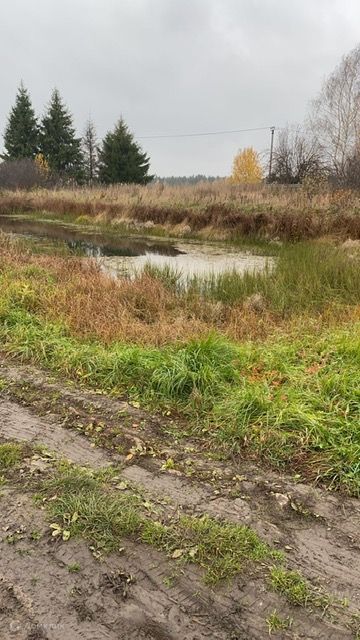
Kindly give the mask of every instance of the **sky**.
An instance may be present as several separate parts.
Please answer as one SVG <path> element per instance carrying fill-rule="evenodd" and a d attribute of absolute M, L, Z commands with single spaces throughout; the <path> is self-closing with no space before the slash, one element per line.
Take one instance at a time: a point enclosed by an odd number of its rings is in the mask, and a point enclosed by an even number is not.
<path fill-rule="evenodd" d="M 265 153 L 270 143 L 270 127 L 302 122 L 323 81 L 344 55 L 360 42 L 360 0 L 1 0 L 0 38 L 1 82 L 0 105 L 0 129 L 2 134 L 20 81 L 28 88 L 37 113 L 41 117 L 54 87 L 58 88 L 72 115 L 80 136 L 89 117 L 93 119 L 100 140 L 122 115 L 151 160 L 151 171 L 159 176 L 204 174 L 221 176 L 230 174 L 233 156 L 243 147 L 252 146 Z M 148 139 L 143 136 L 197 133 L 255 128 L 266 126 L 266 130 L 211 136 Z"/>

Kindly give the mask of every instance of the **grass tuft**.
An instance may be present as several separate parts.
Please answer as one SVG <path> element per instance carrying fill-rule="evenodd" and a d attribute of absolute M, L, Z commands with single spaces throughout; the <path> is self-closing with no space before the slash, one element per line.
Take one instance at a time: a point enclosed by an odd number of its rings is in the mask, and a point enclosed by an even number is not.
<path fill-rule="evenodd" d="M 202 567 L 205 571 L 205 579 L 208 584 L 214 584 L 220 580 L 231 578 L 248 566 L 250 562 L 263 562 L 275 558 L 279 559 L 283 556 L 279 552 L 271 550 L 259 537 L 253 530 L 245 526 L 222 522 L 213 519 L 208 516 L 197 517 L 189 516 L 182 516 L 177 523 L 170 527 L 157 522 L 149 521 L 144 525 L 141 536 L 142 540 L 161 550 L 165 550 L 171 557 L 180 558 L 185 561 L 195 563 Z"/>
<path fill-rule="evenodd" d="M 293 623 L 293 619 L 289 617 L 283 618 L 279 615 L 275 609 L 268 617 L 266 620 L 268 627 L 269 635 L 271 636 L 273 632 L 281 631 L 290 629 Z"/>
<path fill-rule="evenodd" d="M 249 527 L 215 520 L 209 517 L 182 516 L 178 519 L 166 523 L 152 519 L 143 507 L 143 498 L 130 492 L 115 492 L 111 485 L 111 470 L 93 472 L 87 469 L 65 463 L 58 465 L 52 476 L 41 482 L 40 493 L 47 498 L 46 504 L 51 518 L 57 521 L 52 526 L 56 533 L 65 535 L 64 540 L 71 536 L 82 536 L 104 553 L 120 549 L 124 537 L 134 536 L 144 542 L 162 551 L 172 558 L 196 564 L 204 569 L 206 582 L 212 584 L 224 579 L 229 579 L 252 564 L 282 560 L 282 554 L 273 550 Z"/>
<path fill-rule="evenodd" d="M 280 566 L 276 566 L 271 569 L 270 576 L 270 583 L 272 588 L 286 597 L 287 601 L 294 605 L 306 607 L 313 606 L 324 609 L 328 607 L 330 603 L 330 596 L 315 589 L 311 584 L 306 581 L 300 573 L 296 571 L 292 571 Z"/>
<path fill-rule="evenodd" d="M 137 532 L 140 525 L 140 518 L 138 513 L 139 501 L 133 496 L 113 494 L 107 491 L 103 481 L 106 476 L 97 474 L 85 468 L 80 468 L 70 465 L 63 465 L 58 468 L 55 475 L 43 485 L 42 491 L 53 498 L 48 502 L 50 516 L 59 522 L 61 527 L 72 536 L 82 536 L 103 551 L 108 552 L 119 549 L 123 537 L 132 535 Z"/>
<path fill-rule="evenodd" d="M 17 465 L 21 461 L 23 454 L 23 449 L 22 445 L 15 443 L 4 443 L 0 445 L 0 471 L 4 471 L 9 469 Z"/>

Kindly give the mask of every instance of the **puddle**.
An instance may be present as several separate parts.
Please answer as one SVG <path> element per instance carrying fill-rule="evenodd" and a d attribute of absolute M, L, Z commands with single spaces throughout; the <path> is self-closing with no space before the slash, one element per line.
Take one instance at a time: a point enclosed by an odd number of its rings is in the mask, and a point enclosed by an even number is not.
<path fill-rule="evenodd" d="M 194 276 L 201 276 L 235 270 L 239 272 L 262 270 L 273 262 L 272 258 L 254 254 L 249 251 L 240 251 L 235 247 L 209 243 L 173 241 L 143 237 L 132 237 L 107 234 L 74 225 L 37 221 L 17 216 L 0 216 L 0 230 L 22 237 L 30 238 L 51 253 L 52 248 L 66 247 L 75 253 L 96 259 L 103 270 L 112 275 L 131 275 L 143 269 L 146 264 L 158 267 L 169 267 L 182 273 L 183 277 Z"/>

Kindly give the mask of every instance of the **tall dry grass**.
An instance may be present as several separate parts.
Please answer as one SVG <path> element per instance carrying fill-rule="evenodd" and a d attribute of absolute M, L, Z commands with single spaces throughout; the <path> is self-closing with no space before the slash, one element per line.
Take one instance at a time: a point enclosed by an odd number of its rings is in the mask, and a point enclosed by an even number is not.
<path fill-rule="evenodd" d="M 264 274 L 242 274 L 231 273 L 192 282 L 179 288 L 171 274 L 153 273 L 151 269 L 140 274 L 133 280 L 124 278 L 113 279 L 101 272 L 99 266 L 93 261 L 70 256 L 33 254 L 24 242 L 14 241 L 4 234 L 0 238 L 0 317 L 2 307 L 20 308 L 53 322 L 60 322 L 78 339 L 99 341 L 106 345 L 116 341 L 156 346 L 198 338 L 215 330 L 234 340 L 263 339 L 276 332 L 295 332 L 301 324 L 311 330 L 350 320 L 360 319 L 360 288 L 358 276 L 358 259 L 348 258 L 343 251 L 324 247 L 296 245 L 285 249 L 276 269 Z M 304 273 L 308 256 L 313 249 L 314 254 L 308 274 Z M 253 294 L 260 296 L 261 305 L 251 303 Z"/>
<path fill-rule="evenodd" d="M 244 236 L 278 237 L 291 240 L 316 237 L 328 234 L 335 234 L 343 237 L 360 238 L 360 198 L 358 193 L 347 190 L 310 190 L 303 186 L 261 185 L 233 185 L 224 180 L 208 184 L 172 186 L 156 183 L 145 186 L 131 185 L 121 185 L 106 187 L 53 189 L 49 190 L 41 189 L 33 191 L 4 191 L 0 193 L 0 215 L 15 212 L 43 213 L 60 218 L 70 217 L 92 222 L 113 225 L 123 224 L 140 228 L 150 228 L 153 224 L 177 235 L 190 234 L 213 238 L 232 238 L 236 234 Z"/>

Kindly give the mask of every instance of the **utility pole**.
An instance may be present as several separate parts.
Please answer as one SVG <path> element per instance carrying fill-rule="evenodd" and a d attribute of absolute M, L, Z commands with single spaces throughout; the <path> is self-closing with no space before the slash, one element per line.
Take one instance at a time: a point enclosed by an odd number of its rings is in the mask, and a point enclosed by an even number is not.
<path fill-rule="evenodd" d="M 271 137 L 270 155 L 269 164 L 269 171 L 268 180 L 270 183 L 271 179 L 272 170 L 273 154 L 274 134 L 275 130 L 275 126 L 271 126 L 273 127 L 270 127 Z"/>

